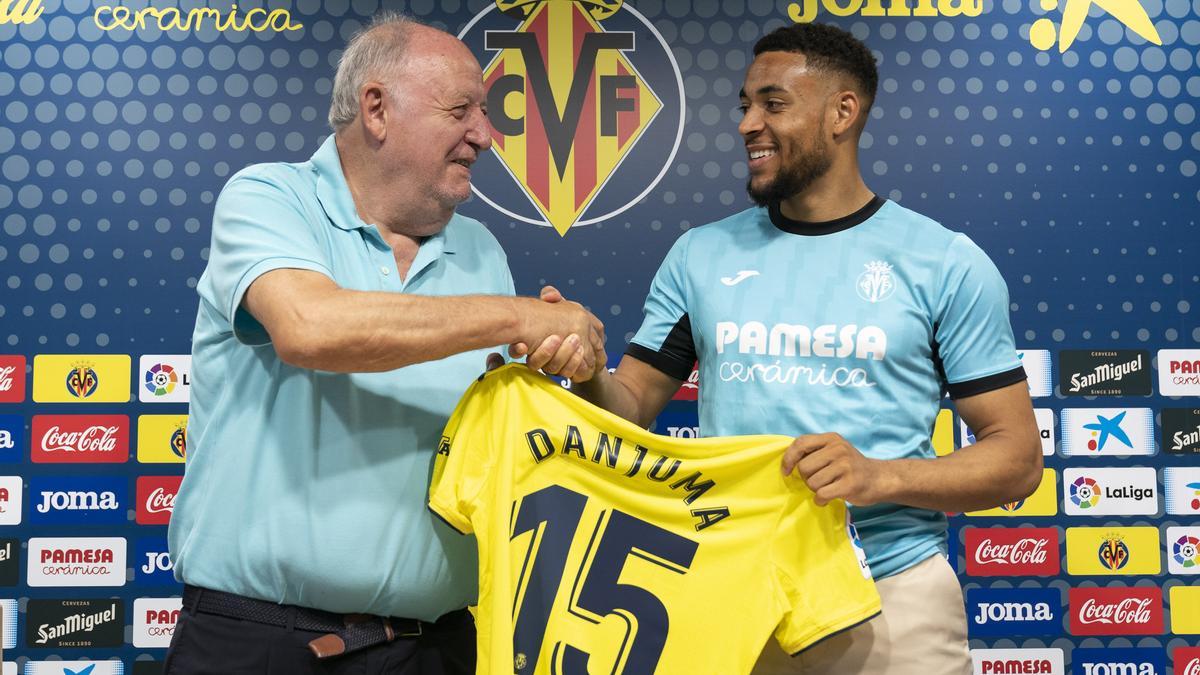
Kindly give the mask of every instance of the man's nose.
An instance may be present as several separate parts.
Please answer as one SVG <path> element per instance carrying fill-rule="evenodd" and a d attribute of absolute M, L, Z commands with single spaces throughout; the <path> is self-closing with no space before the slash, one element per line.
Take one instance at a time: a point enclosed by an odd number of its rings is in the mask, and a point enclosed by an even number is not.
<path fill-rule="evenodd" d="M 486 115 L 480 110 L 475 110 L 465 138 L 466 142 L 476 148 L 478 152 L 483 152 L 489 150 L 492 144 L 492 129 Z"/>

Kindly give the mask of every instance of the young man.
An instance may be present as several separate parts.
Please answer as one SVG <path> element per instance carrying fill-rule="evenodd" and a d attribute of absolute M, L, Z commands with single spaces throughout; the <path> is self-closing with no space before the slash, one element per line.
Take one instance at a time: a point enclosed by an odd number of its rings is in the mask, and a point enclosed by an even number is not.
<path fill-rule="evenodd" d="M 1031 495 L 1040 481 L 1042 464 L 1033 412 L 1008 319 L 1007 289 L 995 266 L 967 237 L 872 193 L 858 169 L 857 148 L 879 81 L 873 56 L 864 44 L 833 26 L 801 24 L 779 29 L 759 40 L 740 95 L 744 117 L 739 127 L 749 159 L 749 194 L 759 206 L 685 233 L 672 248 L 651 285 L 644 322 L 613 375 L 599 367 L 593 380 L 573 388 L 578 394 L 644 426 L 651 423 L 699 360 L 701 432 L 706 436 L 770 433 L 796 436 L 781 462 L 784 473 L 798 472 L 822 504 L 840 498 L 849 502 L 883 600 L 883 615 L 790 658 L 770 643 L 755 673 L 931 675 L 970 673 L 962 595 L 954 573 L 946 561 L 946 513 L 987 508 Z M 958 413 L 976 433 L 977 444 L 937 459 L 929 437 L 944 392 L 955 400 Z M 547 350 L 535 351 L 529 361 L 533 367 L 551 358 Z M 547 288 L 543 300 L 561 299 Z"/>

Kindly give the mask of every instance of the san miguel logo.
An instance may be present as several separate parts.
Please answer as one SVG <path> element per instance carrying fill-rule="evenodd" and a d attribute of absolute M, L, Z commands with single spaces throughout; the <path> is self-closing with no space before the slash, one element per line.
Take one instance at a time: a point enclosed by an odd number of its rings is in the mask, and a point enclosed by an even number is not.
<path fill-rule="evenodd" d="M 480 158 L 483 164 L 497 163 L 504 171 L 479 171 L 480 176 L 498 176 L 472 187 L 483 201 L 518 221 L 552 227 L 564 237 L 569 228 L 598 222 L 623 212 L 648 194 L 668 170 L 682 137 L 684 112 L 683 79 L 671 50 L 651 23 L 621 0 L 498 0 L 471 20 L 459 36 L 486 65 L 483 74 L 492 129 L 493 151 Z"/>
<path fill-rule="evenodd" d="M 1153 394 L 1149 350 L 1065 350 L 1059 353 L 1059 384 L 1061 393 L 1065 396 L 1147 396 Z"/>

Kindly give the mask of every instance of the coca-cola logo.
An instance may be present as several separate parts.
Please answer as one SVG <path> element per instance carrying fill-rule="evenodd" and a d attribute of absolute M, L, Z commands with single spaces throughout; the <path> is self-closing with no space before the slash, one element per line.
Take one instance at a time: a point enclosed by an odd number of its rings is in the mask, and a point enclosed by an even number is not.
<path fill-rule="evenodd" d="M 165 525 L 169 523 L 182 477 L 178 476 L 143 476 L 138 478 L 136 487 L 138 507 L 135 520 L 138 524 L 149 525 Z"/>
<path fill-rule="evenodd" d="M 117 425 L 91 425 L 80 431 L 65 431 L 56 425 L 47 430 L 41 441 L 41 447 L 44 452 L 112 452 L 116 448 L 119 429 Z"/>
<path fill-rule="evenodd" d="M 1193 659 L 1184 666 L 1182 673 L 1182 675 L 1200 675 L 1200 657 Z"/>
<path fill-rule="evenodd" d="M 976 550 L 975 561 L 980 564 L 1041 564 L 1046 562 L 1049 541 L 1045 538 L 1024 538 L 1012 544 L 993 544 L 992 539 L 984 539 Z"/>
<path fill-rule="evenodd" d="M 1053 576 L 1059 574 L 1061 558 L 1059 545 L 1060 533 L 1056 528 L 969 528 L 965 529 L 966 561 L 966 571 L 971 576 L 1003 576 L 1026 575 Z"/>
<path fill-rule="evenodd" d="M 1079 614 L 1079 622 L 1084 625 L 1099 623 L 1113 625 L 1139 625 L 1148 624 L 1152 621 L 1151 602 L 1150 598 L 1126 598 L 1116 602 L 1101 602 L 1089 597 L 1081 606 Z"/>
<path fill-rule="evenodd" d="M 129 421 L 126 415 L 35 415 L 32 424 L 33 439 L 37 439 L 32 444 L 32 460 L 39 463 L 122 463 L 128 460 L 129 450 Z"/>
<path fill-rule="evenodd" d="M 0 392 L 7 392 L 12 389 L 14 382 L 13 374 L 16 369 L 12 366 L 4 366 L 0 368 Z"/>
<path fill-rule="evenodd" d="M 175 493 L 168 493 L 161 487 L 153 490 L 147 498 L 146 503 L 146 510 L 150 513 L 155 513 L 172 512 L 175 498 Z"/>

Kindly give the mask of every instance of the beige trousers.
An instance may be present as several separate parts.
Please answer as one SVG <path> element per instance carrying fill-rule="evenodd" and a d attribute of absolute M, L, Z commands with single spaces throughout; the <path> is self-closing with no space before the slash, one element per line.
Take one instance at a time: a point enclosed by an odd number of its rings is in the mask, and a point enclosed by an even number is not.
<path fill-rule="evenodd" d="M 909 569 L 876 583 L 882 600 L 882 614 L 864 624 L 827 638 L 794 657 L 787 655 L 773 639 L 769 641 L 753 671 L 754 675 L 971 675 L 972 669 L 967 642 L 967 627 L 962 591 L 956 576 L 943 556 L 935 555 Z"/>

